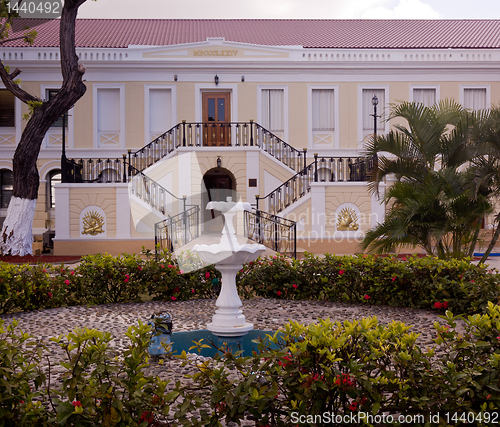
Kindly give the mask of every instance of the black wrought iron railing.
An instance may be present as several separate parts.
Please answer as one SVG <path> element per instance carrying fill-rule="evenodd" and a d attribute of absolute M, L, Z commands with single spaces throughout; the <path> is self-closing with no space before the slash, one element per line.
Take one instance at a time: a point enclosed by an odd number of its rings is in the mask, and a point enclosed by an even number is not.
<path fill-rule="evenodd" d="M 256 196 L 256 210 L 262 209 L 275 215 L 281 212 L 293 203 L 310 192 L 310 182 L 358 182 L 367 180 L 367 174 L 374 165 L 375 159 L 367 161 L 363 158 L 319 157 L 315 153 L 314 161 L 264 197 Z"/>
<path fill-rule="evenodd" d="M 173 252 L 175 248 L 180 247 L 199 237 L 200 233 L 199 225 L 200 221 L 200 207 L 197 205 L 193 205 L 176 215 L 167 217 L 166 219 L 155 224 L 155 240 L 156 256 L 162 250 Z"/>
<path fill-rule="evenodd" d="M 178 197 L 142 172 L 136 169 L 132 166 L 128 165 L 128 174 L 130 178 L 130 188 L 131 194 L 143 201 L 156 210 L 164 215 L 168 215 L 169 212 L 172 212 L 174 206 L 179 204 L 183 212 L 191 205 L 187 205 L 187 197 Z"/>
<path fill-rule="evenodd" d="M 296 258 L 296 222 L 259 210 L 253 211 L 245 211 L 245 234 L 247 238 L 263 245 L 275 251 L 290 257 Z"/>
<path fill-rule="evenodd" d="M 90 182 L 111 183 L 127 182 L 125 163 L 125 158 L 106 159 L 94 158 L 66 159 L 61 160 L 66 163 L 60 167 L 64 171 L 63 182 L 76 183 Z"/>
<path fill-rule="evenodd" d="M 170 129 L 136 152 L 129 151 L 129 163 L 141 171 L 150 166 L 180 147 L 212 147 L 221 146 L 242 147 L 255 146 L 260 148 L 298 173 L 307 165 L 306 149 L 298 150 L 287 143 L 279 137 L 253 121 L 247 122 L 208 122 L 190 123 L 183 121 Z"/>

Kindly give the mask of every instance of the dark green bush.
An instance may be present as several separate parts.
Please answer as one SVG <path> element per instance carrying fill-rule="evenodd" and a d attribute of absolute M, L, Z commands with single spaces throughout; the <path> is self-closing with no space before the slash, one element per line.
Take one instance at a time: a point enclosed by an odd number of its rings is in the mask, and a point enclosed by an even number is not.
<path fill-rule="evenodd" d="M 488 272 L 484 266 L 477 266 L 466 260 L 442 260 L 430 257 L 401 259 L 368 255 L 348 256 L 326 255 L 322 257 L 307 254 L 304 260 L 293 260 L 280 256 L 261 258 L 244 265 L 237 277 L 238 291 L 243 298 L 260 297 L 284 299 L 321 300 L 443 310 L 449 308 L 455 312 L 468 314 L 485 312 L 488 302 L 498 303 L 500 299 L 500 276 L 494 272 Z M 48 308 L 66 305 L 116 303 L 149 299 L 171 301 L 215 297 L 220 286 L 220 274 L 214 266 L 204 266 L 196 255 L 188 251 L 177 260 L 169 253 L 164 253 L 156 260 L 150 252 L 144 251 L 143 256 L 131 255 L 112 256 L 107 254 L 82 257 L 82 262 L 73 270 L 64 266 L 37 265 L 16 266 L 0 263 L 0 313 Z"/>
<path fill-rule="evenodd" d="M 203 363 L 192 377 L 194 384 L 184 390 L 188 397 L 200 396 L 211 403 L 212 411 L 202 415 L 202 425 L 216 425 L 220 422 L 240 422 L 246 414 L 251 414 L 260 426 L 322 425 L 364 425 L 370 415 L 386 422 L 372 421 L 367 425 L 399 425 L 399 415 L 413 416 L 412 426 L 461 425 L 492 426 L 498 423 L 500 403 L 499 377 L 500 359 L 500 307 L 489 303 L 488 314 L 455 318 L 451 312 L 446 312 L 446 326 L 435 325 L 437 347 L 423 351 L 416 343 L 417 334 L 410 332 L 410 327 L 400 322 L 393 322 L 386 326 L 379 325 L 376 318 L 366 318 L 359 321 L 332 322 L 328 319 L 312 325 L 306 326 L 293 322 L 285 325 L 285 330 L 259 345 L 260 353 L 245 358 L 230 354 L 218 356 L 213 364 Z M 460 334 L 456 329 L 458 319 L 464 323 L 465 333 Z M 453 414 L 466 415 L 465 420 L 452 420 Z M 430 414 L 439 414 L 438 419 L 430 420 Z M 278 345 L 278 349 L 271 349 L 269 342 Z M 183 409 L 190 412 L 195 405 Z"/>

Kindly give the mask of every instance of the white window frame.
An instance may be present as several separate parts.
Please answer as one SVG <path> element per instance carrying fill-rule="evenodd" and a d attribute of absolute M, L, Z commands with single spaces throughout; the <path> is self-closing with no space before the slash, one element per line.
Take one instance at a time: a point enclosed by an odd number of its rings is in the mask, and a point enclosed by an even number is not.
<path fill-rule="evenodd" d="M 333 147 L 325 147 L 325 149 L 338 149 L 340 145 L 339 144 L 340 111 L 339 98 L 339 85 L 308 85 L 308 100 L 307 98 L 308 106 L 308 148 L 312 149 L 316 149 L 319 147 L 314 147 L 313 127 L 312 104 L 313 90 L 334 90 L 334 131 L 333 140 L 334 142 Z"/>
<path fill-rule="evenodd" d="M 389 113 L 388 107 L 390 103 L 390 98 L 389 85 L 371 84 L 365 84 L 363 85 L 358 85 L 358 148 L 361 149 L 363 148 L 363 143 L 365 139 L 366 135 L 374 133 L 373 132 L 365 134 L 363 127 L 363 90 L 385 90 L 385 105 L 377 104 L 377 115 L 385 114 L 384 115 L 386 119 Z M 388 120 L 383 123 L 385 124 L 383 132 L 385 134 L 389 133 L 390 126 Z"/>
<path fill-rule="evenodd" d="M 436 104 L 440 102 L 441 98 L 440 97 L 440 85 L 426 85 L 419 84 L 417 85 L 410 85 L 409 92 L 409 98 L 410 102 L 414 102 L 414 90 L 417 89 L 433 89 L 435 90 L 436 98 L 435 100 Z"/>
<path fill-rule="evenodd" d="M 66 143 L 66 149 L 74 149 L 74 107 L 69 110 L 66 123 L 67 131 L 65 135 Z M 49 128 L 43 140 L 42 146 L 44 150 L 51 151 L 61 151 L 61 147 L 49 147 L 48 142 L 49 136 L 51 132 L 55 132 L 63 128 Z M 43 100 L 47 100 L 47 90 L 60 90 L 62 87 L 54 85 L 41 84 L 41 96 Z"/>
<path fill-rule="evenodd" d="M 4 127 L 6 128 L 0 128 L 0 133 L 7 134 L 12 133 L 12 130 L 14 130 L 15 136 L 15 145 L 12 147 L 16 147 L 20 140 L 22 133 L 22 112 L 21 114 L 22 102 L 18 98 L 14 96 L 14 104 L 15 124 L 15 128 Z M 5 85 L 0 84 L 0 89 L 6 89 Z"/>
<path fill-rule="evenodd" d="M 491 108 L 491 86 L 488 84 L 461 84 L 460 87 L 460 104 L 465 107 L 465 89 L 486 89 L 486 110 L 492 109 Z"/>
<path fill-rule="evenodd" d="M 125 84 L 93 84 L 93 136 L 93 148 L 102 150 L 105 149 L 112 149 L 119 148 L 123 149 L 126 147 L 125 134 L 126 134 L 125 129 Z M 98 124 L 98 89 L 119 89 L 120 107 L 120 120 L 119 143 L 116 147 L 107 146 L 105 147 L 100 147 L 99 143 Z"/>
<path fill-rule="evenodd" d="M 289 100 L 288 85 L 271 85 L 258 85 L 257 88 L 258 93 L 257 98 L 257 123 L 262 125 L 263 121 L 263 117 L 262 104 L 263 100 L 262 93 L 263 90 L 284 90 L 284 128 L 283 141 L 290 143 L 289 140 Z"/>
<path fill-rule="evenodd" d="M 146 84 L 144 87 L 144 97 L 145 101 L 144 116 L 144 139 L 145 137 L 144 146 L 151 142 L 149 125 L 150 123 L 150 91 L 160 89 L 166 90 L 170 90 L 171 94 L 171 122 L 173 127 L 178 123 L 177 118 L 177 85 L 162 85 Z M 169 129 L 165 129 L 166 132 Z"/>

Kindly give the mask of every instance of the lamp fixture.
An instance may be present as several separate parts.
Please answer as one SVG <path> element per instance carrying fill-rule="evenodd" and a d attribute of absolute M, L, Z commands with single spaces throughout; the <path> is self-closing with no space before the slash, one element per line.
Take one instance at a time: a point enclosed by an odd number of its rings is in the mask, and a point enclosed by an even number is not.
<path fill-rule="evenodd" d="M 245 76 L 241 76 L 241 82 L 245 82 Z"/>
<path fill-rule="evenodd" d="M 215 75 L 214 80 L 216 87 L 219 83 L 219 79 L 218 75 Z"/>
<path fill-rule="evenodd" d="M 178 80 L 178 76 L 176 75 L 174 75 L 174 81 L 177 81 Z"/>
<path fill-rule="evenodd" d="M 372 99 L 372 105 L 375 106 L 378 104 L 378 99 L 376 95 L 374 94 L 373 98 Z"/>
<path fill-rule="evenodd" d="M 222 159 L 221 161 L 221 156 L 217 156 L 216 164 L 218 169 L 222 168 L 221 167 Z"/>

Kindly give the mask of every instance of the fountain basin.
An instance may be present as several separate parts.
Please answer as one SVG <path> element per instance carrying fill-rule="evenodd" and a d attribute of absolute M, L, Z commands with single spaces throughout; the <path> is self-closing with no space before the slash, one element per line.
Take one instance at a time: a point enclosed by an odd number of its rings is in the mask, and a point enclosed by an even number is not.
<path fill-rule="evenodd" d="M 234 246 L 219 244 L 210 245 L 200 244 L 194 246 L 193 251 L 197 253 L 202 261 L 210 264 L 221 265 L 237 265 L 241 268 L 242 264 L 255 260 L 260 254 L 264 252 L 266 248 L 262 245 L 258 244 L 239 245 L 236 242 Z"/>

